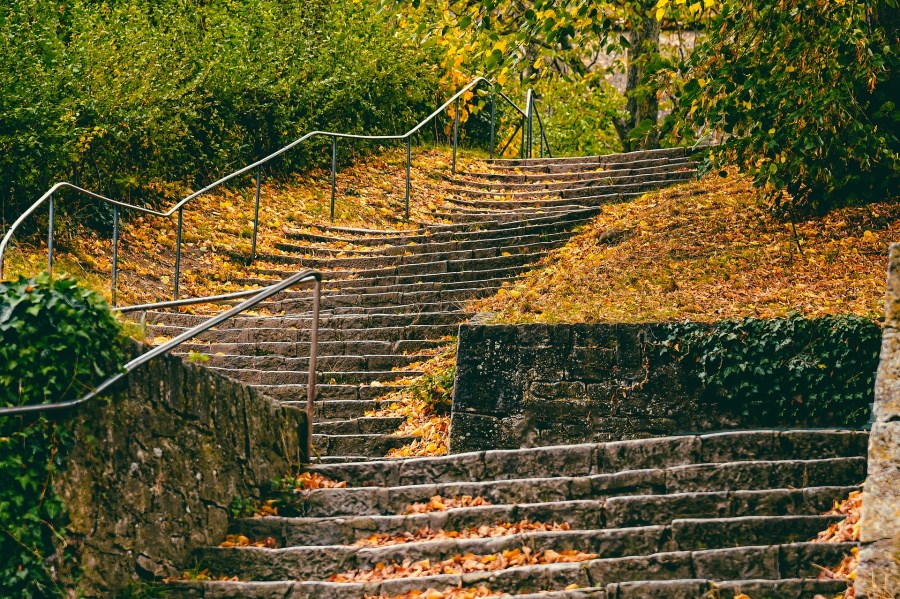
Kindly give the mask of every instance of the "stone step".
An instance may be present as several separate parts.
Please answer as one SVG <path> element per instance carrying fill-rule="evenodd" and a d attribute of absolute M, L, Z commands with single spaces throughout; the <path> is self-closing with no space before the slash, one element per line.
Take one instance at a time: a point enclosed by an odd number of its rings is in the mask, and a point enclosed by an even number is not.
<path fill-rule="evenodd" d="M 500 264 L 505 262 L 501 259 L 513 256 L 523 256 L 527 260 L 536 261 L 544 253 L 565 243 L 565 239 L 560 238 L 553 241 L 541 242 L 505 247 L 487 247 L 479 249 L 468 249 L 453 251 L 404 255 L 390 255 L 365 257 L 327 258 L 298 256 L 293 254 L 280 255 L 261 253 L 259 257 L 260 261 L 275 264 L 287 264 L 298 265 L 308 268 L 327 270 L 367 270 L 392 268 L 397 270 L 397 274 L 424 272 L 438 272 L 455 269 L 439 267 L 443 263 L 460 265 L 465 262 L 476 261 L 481 265 L 490 264 L 494 261 Z"/>
<path fill-rule="evenodd" d="M 606 588 L 609 584 L 633 581 L 702 579 L 735 581 L 742 580 L 776 580 L 814 577 L 817 573 L 815 563 L 831 563 L 850 551 L 853 544 L 790 543 L 792 544 L 668 552 L 626 557 L 600 558 L 578 563 L 560 563 L 515 567 L 499 570 L 457 574 L 433 575 L 365 583 L 346 583 L 278 581 L 265 582 L 181 581 L 169 585 L 174 597 L 259 597 L 342 599 L 358 599 L 366 594 L 391 596 L 417 589 L 486 586 L 509 593 L 539 592 L 551 588 L 561 589 L 569 586 Z"/>
<path fill-rule="evenodd" d="M 696 170 L 696 162 L 689 160 L 681 160 L 674 162 L 669 162 L 656 166 L 637 168 L 615 168 L 598 171 L 578 172 L 562 174 L 554 181 L 540 175 L 521 174 L 507 175 L 503 177 L 491 177 L 486 180 L 482 178 L 448 177 L 448 182 L 456 186 L 490 190 L 504 190 L 508 191 L 540 189 L 550 190 L 563 189 L 575 183 L 603 182 L 630 176 L 653 175 L 660 175 L 683 170 Z"/>
<path fill-rule="evenodd" d="M 518 189 L 483 189 L 463 187 L 448 187 L 448 192 L 471 197 L 489 199 L 499 197 L 514 199 L 541 198 L 562 198 L 566 199 L 641 193 L 682 182 L 695 179 L 697 175 L 694 169 L 667 173 L 663 175 L 634 175 L 613 180 L 595 180 L 579 181 L 570 185 L 564 185 L 551 189 L 534 188 Z"/>
<path fill-rule="evenodd" d="M 862 457 L 848 457 L 805 460 L 762 460 L 682 465 L 576 476 L 563 476 L 523 478 L 456 482 L 436 482 L 388 487 L 352 487 L 345 489 L 323 489 L 311 491 L 297 507 L 305 516 L 346 516 L 402 513 L 410 503 L 428 501 L 431 496 L 479 496 L 492 503 L 534 503 L 604 498 L 620 495 L 701 492 L 721 490 L 743 490 L 856 484 L 864 480 L 866 460 Z"/>
<path fill-rule="evenodd" d="M 315 518 L 297 517 L 246 518 L 233 522 L 232 531 L 253 538 L 274 537 L 280 547 L 326 545 L 347 545 L 374 534 L 393 534 L 414 533 L 423 528 L 434 530 L 457 531 L 505 522 L 517 522 L 525 519 L 545 523 L 567 523 L 574 529 L 593 529 L 667 525 L 676 519 L 695 518 L 731 518 L 751 516 L 817 515 L 830 509 L 835 498 L 845 497 L 858 487 L 830 486 L 799 489 L 774 489 L 739 491 L 717 491 L 702 493 L 681 493 L 669 495 L 627 495 L 601 500 L 594 499 L 552 502 L 508 504 L 459 508 L 421 514 Z"/>
<path fill-rule="evenodd" d="M 513 277 L 529 269 L 532 265 L 519 265 L 505 268 L 469 269 L 471 270 L 416 274 L 412 275 L 368 275 L 350 279 L 346 278 L 329 278 L 324 281 L 323 292 L 347 292 L 355 290 L 363 294 L 369 288 L 377 291 L 382 287 L 422 285 L 453 285 L 489 279 Z M 270 285 L 292 275 L 295 271 L 275 269 L 262 269 L 270 278 L 254 278 L 251 284 L 262 285 Z M 312 291 L 299 289 L 284 292 L 285 297 L 310 297 Z"/>
<path fill-rule="evenodd" d="M 734 599 L 740 596 L 749 596 L 754 599 L 758 598 L 773 599 L 813 599 L 817 596 L 842 596 L 848 585 L 847 581 L 810 578 L 793 578 L 773 580 L 741 580 L 729 581 L 699 580 L 643 581 L 615 583 L 606 586 L 602 595 L 597 594 L 585 596 L 606 599 L 696 599 L 702 597 L 715 597 L 719 599 Z"/>
<path fill-rule="evenodd" d="M 351 340 L 347 341 L 318 341 L 318 351 L 323 355 L 408 354 L 442 347 L 449 342 L 444 340 L 412 340 L 384 341 Z M 247 343 L 188 342 L 181 345 L 180 349 L 184 352 L 193 352 L 207 354 L 255 355 L 260 356 L 276 355 L 292 357 L 308 357 L 311 345 L 307 341 L 299 342 L 271 342 Z"/>
<path fill-rule="evenodd" d="M 468 206 L 471 210 L 495 209 L 512 209 L 521 210 L 529 208 L 554 209 L 559 207 L 568 208 L 572 202 L 578 202 L 577 206 L 598 206 L 625 201 L 643 195 L 643 191 L 624 193 L 614 191 L 608 194 L 570 199 L 554 199 L 550 196 L 537 196 L 532 199 L 479 199 L 467 200 L 456 198 L 448 198 L 447 202 L 451 205 L 456 212 L 465 212 Z"/>
<path fill-rule="evenodd" d="M 525 477 L 546 478 L 557 476 L 583 476 L 629 470 L 660 468 L 752 460 L 776 461 L 793 459 L 858 457 L 867 455 L 868 434 L 864 431 L 846 430 L 756 430 L 653 438 L 601 443 L 464 453 L 432 458 L 417 458 L 396 462 L 352 464 L 312 469 L 332 479 L 347 481 L 350 486 L 403 486 L 426 480 L 436 483 L 461 482 L 482 479 L 500 480 Z"/>
<path fill-rule="evenodd" d="M 369 354 L 367 355 L 319 355 L 316 362 L 317 370 L 322 372 L 337 371 L 343 372 L 386 371 L 407 367 L 414 363 L 420 362 L 428 358 L 393 354 Z M 309 367 L 309 356 L 293 357 L 274 355 L 266 356 L 246 355 L 206 354 L 204 364 L 209 367 L 232 369 L 264 370 L 272 373 L 283 372 L 306 371 Z"/>
<path fill-rule="evenodd" d="M 209 367 L 209 369 L 229 378 L 249 384 L 282 385 L 292 384 L 297 385 L 304 383 L 308 380 L 309 372 L 305 370 L 291 371 L 282 371 L 217 367 Z M 351 384 L 395 381 L 399 379 L 421 376 L 424 372 L 417 370 L 410 370 L 396 371 L 392 370 L 370 371 L 325 371 L 317 370 L 317 379 L 326 383 L 335 384 Z"/>
<path fill-rule="evenodd" d="M 431 241 L 427 243 L 418 243 L 362 249 L 347 249 L 324 246 L 282 242 L 275 245 L 278 249 L 293 253 L 315 255 L 319 252 L 322 257 L 360 257 L 413 255 L 482 250 L 508 251 L 504 248 L 516 248 L 536 243 L 567 239 L 572 234 L 567 230 L 558 230 L 537 232 L 524 235 L 516 235 L 485 240 L 479 239 L 443 241 Z"/>
<path fill-rule="evenodd" d="M 650 150 L 640 150 L 631 152 L 593 156 L 532 158 L 522 159 L 518 158 L 508 159 L 491 159 L 486 162 L 493 170 L 510 169 L 521 169 L 557 166 L 566 166 L 590 164 L 597 164 L 601 166 L 633 164 L 639 164 L 643 161 L 663 159 L 683 159 L 694 154 L 694 150 L 687 148 L 663 148 Z"/>
<path fill-rule="evenodd" d="M 380 385 L 356 384 L 330 384 L 320 380 L 316 386 L 316 395 L 317 405 L 320 403 L 331 404 L 338 402 L 352 401 L 361 402 L 370 407 L 365 409 L 373 409 L 373 402 L 399 388 L 388 384 Z M 257 390 L 274 399 L 284 402 L 291 402 L 306 401 L 307 386 L 305 382 L 297 384 L 263 384 L 251 385 Z"/>
<path fill-rule="evenodd" d="M 465 554 L 490 555 L 527 546 L 535 552 L 553 550 L 558 552 L 573 550 L 597 554 L 607 559 L 611 558 L 729 547 L 775 545 L 806 541 L 841 517 L 814 515 L 675 520 L 668 526 L 653 526 L 591 530 L 541 531 L 501 536 L 465 539 L 447 539 L 363 548 L 347 545 L 285 547 L 281 549 L 207 547 L 199 552 L 198 559 L 216 573 L 238 577 L 245 580 L 324 579 L 333 574 L 356 569 L 373 569 L 377 564 L 399 563 L 405 560 L 419 561 L 426 559 L 438 561 Z"/>
<path fill-rule="evenodd" d="M 427 235 L 420 235 L 398 239 L 397 243 L 424 242 L 430 243 L 456 241 L 481 241 L 564 230 L 574 224 L 586 221 L 598 213 L 596 208 L 581 208 L 561 215 L 547 216 L 528 216 L 522 215 L 517 219 L 508 220 L 502 223 L 498 221 L 484 221 L 463 227 L 447 228 L 429 227 Z M 324 235 L 316 235 L 314 240 L 325 243 L 349 243 L 377 245 L 384 245 L 388 238 L 355 238 Z M 289 238 L 306 239 L 309 234 L 290 230 L 286 233 Z"/>
<path fill-rule="evenodd" d="M 449 336 L 457 336 L 459 325 L 455 323 L 446 325 L 430 324 L 415 324 L 396 326 L 341 328 L 320 327 L 319 332 L 319 341 L 381 340 L 385 341 L 442 339 Z M 195 336 L 196 340 L 201 342 L 244 343 L 309 341 L 309 328 L 257 328 L 234 328 L 210 330 Z M 160 325 L 148 326 L 148 336 L 152 337 L 158 335 L 173 337 L 185 331 L 187 327 Z"/>
<path fill-rule="evenodd" d="M 319 319 L 320 330 L 327 329 L 387 328 L 417 325 L 443 325 L 457 323 L 465 318 L 456 310 L 446 312 L 422 312 L 410 314 L 345 314 L 321 315 Z M 308 330 L 312 322 L 311 315 L 294 315 L 252 316 L 238 316 L 223 324 L 229 327 L 244 330 L 258 330 L 264 327 L 277 327 L 290 328 L 300 331 Z M 186 329 L 205 322 L 209 317 L 205 315 L 159 312 L 147 314 L 146 324 L 154 331 L 158 328 Z M 229 329 L 223 327 L 220 331 Z"/>
<path fill-rule="evenodd" d="M 318 434 L 337 435 L 386 434 L 395 432 L 406 419 L 405 417 L 361 417 L 346 420 L 322 422 L 318 421 L 313 421 L 313 431 Z"/>
<path fill-rule="evenodd" d="M 401 447 L 417 439 L 417 437 L 403 436 L 395 436 L 384 434 L 324 434 L 316 433 L 312 435 L 313 454 L 337 456 L 344 455 L 384 456 L 389 450 Z"/>
<path fill-rule="evenodd" d="M 653 158 L 617 164 L 600 165 L 590 162 L 566 166 L 558 165 L 505 169 L 493 169 L 489 171 L 460 171 L 459 176 L 470 180 L 494 182 L 531 183 L 579 180 L 583 178 L 592 178 L 601 177 L 610 172 L 635 172 L 667 167 L 674 164 L 678 164 L 688 161 L 694 162 L 694 158 Z"/>

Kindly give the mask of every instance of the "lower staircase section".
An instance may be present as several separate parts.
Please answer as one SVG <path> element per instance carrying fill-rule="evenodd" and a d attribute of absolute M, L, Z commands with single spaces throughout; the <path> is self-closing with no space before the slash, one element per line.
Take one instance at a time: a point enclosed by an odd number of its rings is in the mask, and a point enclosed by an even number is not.
<path fill-rule="evenodd" d="M 733 597 L 811 599 L 817 594 L 833 596 L 844 591 L 847 582 L 816 579 L 820 566 L 834 566 L 855 548 L 853 543 L 815 543 L 810 540 L 841 517 L 822 514 L 860 485 L 866 476 L 866 432 L 816 429 L 812 431 L 746 431 L 543 448 L 480 452 L 433 458 L 318 465 L 310 473 L 348 484 L 346 488 L 318 488 L 280 497 L 279 515 L 236 520 L 232 532 L 251 542 L 266 538 L 266 547 L 209 547 L 197 556 L 199 567 L 208 569 L 210 580 L 184 580 L 170 583 L 170 597 L 213 599 L 225 597 L 351 599 L 370 597 L 485 597 L 599 599 Z"/>

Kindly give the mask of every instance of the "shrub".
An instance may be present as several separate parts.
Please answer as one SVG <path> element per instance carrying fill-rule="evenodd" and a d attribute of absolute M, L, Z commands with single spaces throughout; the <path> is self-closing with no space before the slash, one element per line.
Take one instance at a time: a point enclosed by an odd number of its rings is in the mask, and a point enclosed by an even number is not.
<path fill-rule="evenodd" d="M 164 202 L 278 148 L 314 129 L 377 133 L 403 131 L 434 107 L 438 74 L 431 69 L 428 52 L 395 36 L 391 19 L 366 4 L 347 0 L 285 3 L 274 0 L 162 0 L 158 2 L 77 0 L 57 4 L 33 0 L 13 0 L 0 8 L 0 217 L 9 222 L 57 179 L 67 179 L 109 195 L 139 203 Z M 308 144 L 267 165 L 266 175 L 288 172 L 328 159 L 327 140 L 317 144 Z M 100 223 L 110 218 L 106 210 L 93 215 Z M 345 158 L 350 144 L 343 142 L 340 154 Z M 72 203 L 60 202 L 59 210 L 71 209 Z"/>
<path fill-rule="evenodd" d="M 827 209 L 849 203 L 891 198 L 900 185 L 900 88 L 896 0 L 831 2 L 827 0 L 751 0 L 744 2 L 725 2 L 708 27 L 706 36 L 687 61 L 681 74 L 676 110 L 668 123 L 689 137 L 696 131 L 716 133 L 725 143 L 708 155 L 707 169 L 732 162 L 750 175 L 778 213 Z"/>
<path fill-rule="evenodd" d="M 122 361 L 119 327 L 102 298 L 94 292 L 78 288 L 71 279 L 52 279 L 45 274 L 34 278 L 0 284 L 0 406 L 48 403 L 76 399 L 116 370 Z M 66 427 L 45 416 L 0 417 L 0 513 L 0 596 L 31 598 L 64 596 L 61 579 L 74 576 L 75 556 L 64 540 L 66 520 L 65 505 L 53 491 L 52 478 L 61 466 L 72 436 Z"/>
<path fill-rule="evenodd" d="M 849 315 L 810 319 L 795 315 L 787 318 L 767 319 L 750 318 L 712 323 L 677 323 L 670 325 L 668 338 L 660 347 L 662 354 L 673 354 L 685 365 L 688 376 L 698 381 L 708 396 L 728 410 L 748 416 L 764 425 L 788 422 L 799 424 L 841 420 L 848 426 L 862 426 L 869 417 L 880 347 L 881 329 L 872 319 Z"/>

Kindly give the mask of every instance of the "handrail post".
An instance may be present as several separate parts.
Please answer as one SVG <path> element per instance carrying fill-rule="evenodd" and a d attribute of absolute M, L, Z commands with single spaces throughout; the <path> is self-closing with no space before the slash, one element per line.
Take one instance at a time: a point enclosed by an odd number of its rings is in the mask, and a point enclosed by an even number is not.
<path fill-rule="evenodd" d="M 491 97 L 491 111 L 490 134 L 490 145 L 489 156 L 492 160 L 494 156 L 495 134 L 495 95 L 492 90 Z"/>
<path fill-rule="evenodd" d="M 337 136 L 332 136 L 332 151 L 331 174 L 331 190 L 330 213 L 330 219 L 333 223 L 335 215 L 336 176 L 336 158 Z"/>
<path fill-rule="evenodd" d="M 251 248 L 250 262 L 251 264 L 255 261 L 257 253 L 257 241 L 259 221 L 260 200 L 261 190 L 261 179 L 262 167 L 260 164 L 257 168 L 256 179 L 255 202 L 253 229 Z"/>
<path fill-rule="evenodd" d="M 456 175 L 457 155 L 458 137 L 459 115 L 459 97 L 457 97 L 455 101 L 454 121 L 453 142 L 453 153 L 451 174 Z"/>
<path fill-rule="evenodd" d="M 522 126 L 522 135 L 520 153 L 520 158 L 525 160 L 526 156 L 526 150 L 527 122 L 527 118 L 523 114 L 521 128 Z"/>
<path fill-rule="evenodd" d="M 118 206 L 113 205 L 113 227 L 112 250 L 112 273 L 111 296 L 111 304 L 114 308 L 116 305 L 117 273 L 117 261 L 118 239 L 119 234 L 118 227 Z"/>
<path fill-rule="evenodd" d="M 48 273 L 52 278 L 53 256 L 53 244 L 54 222 L 54 196 L 51 194 L 49 198 L 49 209 L 48 232 L 48 238 L 47 242 L 48 248 Z"/>
<path fill-rule="evenodd" d="M 406 179 L 405 202 L 405 220 L 409 222 L 410 212 L 410 203 L 411 181 L 411 136 L 407 136 L 406 141 Z"/>
<path fill-rule="evenodd" d="M 528 93 L 527 109 L 528 127 L 527 137 L 528 141 L 527 158 L 532 158 L 533 154 L 533 125 L 534 101 L 533 90 L 529 88 Z"/>
<path fill-rule="evenodd" d="M 178 209 L 178 214 L 176 240 L 176 248 L 174 282 L 174 298 L 176 301 L 179 297 L 180 260 L 181 262 L 181 245 L 183 222 L 183 207 Z"/>
<path fill-rule="evenodd" d="M 316 366 L 318 335 L 319 314 L 320 304 L 320 292 L 321 284 L 319 280 L 314 280 L 313 289 L 313 308 L 310 335 L 310 345 L 309 368 L 307 391 L 307 425 L 306 448 L 306 458 L 309 463 L 312 459 L 312 435 L 314 416 L 314 404 L 316 393 Z"/>

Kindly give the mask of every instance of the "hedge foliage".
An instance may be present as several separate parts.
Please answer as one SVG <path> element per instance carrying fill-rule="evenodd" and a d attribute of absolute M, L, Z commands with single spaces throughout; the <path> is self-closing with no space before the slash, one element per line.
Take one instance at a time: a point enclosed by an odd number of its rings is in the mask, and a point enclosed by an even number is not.
<path fill-rule="evenodd" d="M 45 274 L 35 278 L 0 284 L 0 406 L 48 403 L 76 399 L 119 368 L 124 355 L 119 337 L 119 326 L 100 295 L 78 287 L 72 279 L 51 279 Z M 53 491 L 52 476 L 62 467 L 66 450 L 71 442 L 71 433 L 66 427 L 44 416 L 0 417 L 0 584 L 0 596 L 31 598 L 64 596 L 61 580 L 74 577 L 75 556 L 64 540 L 66 520 L 65 505 Z"/>
<path fill-rule="evenodd" d="M 676 106 L 667 123 L 689 138 L 697 131 L 717 133 L 723 144 L 711 154 L 706 166 L 714 168 L 732 162 L 748 173 L 779 214 L 827 210 L 836 206 L 895 197 L 900 184 L 900 20 L 897 0 L 852 0 L 833 2 L 826 0 L 751 0 L 725 2 L 710 22 L 706 34 L 683 65 L 676 81 Z"/>
<path fill-rule="evenodd" d="M 161 0 L 153 3 L 134 0 L 47 2 L 43 0 L 11 0 L 0 8 L 0 219 L 8 222 L 56 180 L 66 179 L 108 194 L 138 202 L 175 197 L 259 157 L 315 128 L 374 133 L 404 130 L 435 106 L 438 76 L 426 50 L 394 35 L 394 23 L 367 3 L 350 0 L 310 0 L 298 3 L 269 0 Z M 272 164 L 275 170 L 294 169 L 328 157 L 325 142 L 294 151 Z"/>
<path fill-rule="evenodd" d="M 725 410 L 751 417 L 763 426 L 789 422 L 811 425 L 821 421 L 842 421 L 849 426 L 862 426 L 868 421 L 879 355 L 882 328 L 873 320 L 859 316 L 843 315 L 809 319 L 801 316 L 773 319 L 750 318 L 712 323 L 675 323 L 670 326 L 668 338 L 660 346 L 662 354 L 675 355 L 686 367 L 687 376 L 695 378 L 711 399 L 720 403 Z"/>

